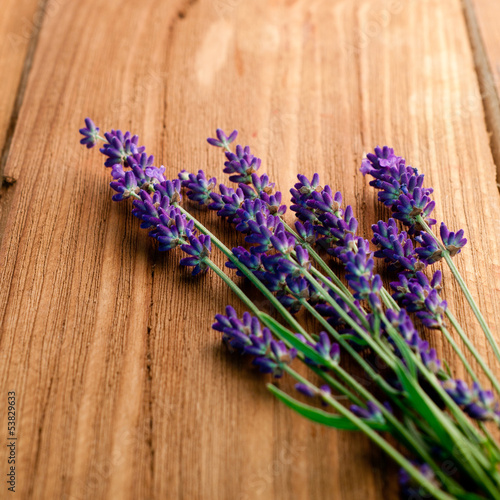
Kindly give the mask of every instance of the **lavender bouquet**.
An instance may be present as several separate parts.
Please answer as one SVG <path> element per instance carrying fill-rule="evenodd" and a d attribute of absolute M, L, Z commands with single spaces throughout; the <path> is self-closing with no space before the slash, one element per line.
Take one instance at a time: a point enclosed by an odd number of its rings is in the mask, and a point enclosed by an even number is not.
<path fill-rule="evenodd" d="M 258 174 L 262 161 L 253 155 L 248 146 L 231 149 L 238 132 L 227 135 L 221 130 L 207 142 L 225 154 L 224 171 L 234 186 L 218 185 L 215 177 L 181 171 L 175 180 L 165 179 L 165 167 L 157 167 L 136 136 L 115 129 L 103 134 L 87 117 L 81 143 L 91 148 L 102 140 L 101 153 L 106 157 L 105 166 L 111 168 L 113 201 L 133 199 L 132 213 L 158 242 L 160 252 L 179 248 L 186 255 L 179 264 L 192 268 L 193 276 L 212 270 L 249 309 L 240 318 L 230 305 L 223 314 L 217 314 L 212 328 L 221 334 L 230 351 L 253 358 L 252 363 L 262 372 L 277 377 L 293 377 L 298 395 L 287 394 L 271 383 L 267 387 L 282 402 L 307 419 L 337 429 L 362 431 L 400 466 L 401 497 L 475 500 L 500 498 L 500 444 L 492 437 L 490 425 L 500 425 L 500 408 L 493 391 L 483 388 L 462 349 L 471 353 L 496 393 L 500 393 L 500 383 L 490 367 L 486 364 L 440 294 L 442 272 L 425 269 L 443 258 L 456 278 L 498 360 L 500 349 L 452 260 L 466 244 L 463 229 L 453 233 L 441 222 L 439 240 L 431 228 L 437 223 L 431 216 L 435 203 L 431 198 L 432 189 L 424 187 L 424 177 L 387 147 L 377 148 L 364 159 L 360 171 L 374 178 L 369 184 L 379 189 L 378 199 L 392 211 L 392 217 L 372 226 L 375 251 L 370 250 L 370 242 L 357 234 L 358 223 L 351 206 L 343 206 L 342 194 L 320 184 L 318 173 L 310 179 L 301 174 L 291 193 L 291 208 L 297 219 L 292 229 L 283 219 L 287 207 L 267 174 Z M 230 249 L 198 221 L 190 210 L 193 203 L 206 207 L 240 231 L 245 245 Z M 441 332 L 464 365 L 469 380 L 456 380 L 446 364 L 420 335 L 417 324 Z M 239 285 L 241 278 L 250 281 L 274 308 L 276 314 L 272 316 L 258 308 Z M 391 295 L 374 269 L 375 259 L 383 259 L 394 278 Z M 308 332 L 295 317 L 301 309 L 316 318 L 319 332 Z M 350 357 L 363 372 L 366 383 L 344 369 L 343 357 Z M 218 267 L 210 257 L 214 248 L 226 255 L 228 272 Z M 321 255 L 334 257 L 345 269 L 344 282 Z M 310 377 L 302 376 L 293 366 L 298 363 L 306 364 Z M 456 343 L 449 327 L 457 331 L 462 345 Z"/>

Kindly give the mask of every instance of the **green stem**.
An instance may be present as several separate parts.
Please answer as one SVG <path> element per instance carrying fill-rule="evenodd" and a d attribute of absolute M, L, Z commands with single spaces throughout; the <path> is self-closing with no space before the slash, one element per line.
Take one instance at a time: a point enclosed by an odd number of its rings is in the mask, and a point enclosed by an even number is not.
<path fill-rule="evenodd" d="M 480 325 L 498 360 L 500 361 L 500 349 L 491 331 L 477 305 L 469 290 L 458 269 L 455 265 L 451 257 L 450 253 L 438 239 L 421 215 L 418 215 L 417 220 L 424 229 L 434 240 L 438 245 L 442 251 L 442 255 L 451 271 L 457 281 Z"/>
<path fill-rule="evenodd" d="M 466 370 L 470 375 L 473 381 L 478 381 L 477 376 L 472 368 L 468 362 L 463 352 L 457 344 L 446 327 L 443 324 L 440 329 L 443 334 L 461 360 Z"/>
<path fill-rule="evenodd" d="M 476 443 L 483 444 L 487 441 L 465 416 L 463 412 L 445 390 L 434 374 L 427 369 L 419 357 L 414 352 L 409 350 L 412 359 L 419 371 L 427 380 L 441 398 L 448 408 L 465 434 Z M 488 459 L 467 439 L 465 442 L 470 453 L 464 453 L 464 457 L 468 462 L 476 475 L 480 476 L 482 481 L 489 488 L 496 488 L 486 475 L 482 467 L 487 469 L 489 465 Z M 443 427 L 453 440 L 457 434 L 457 430 L 452 421 L 447 419 L 427 395 L 425 395 L 428 405 L 436 409 Z M 387 318 L 382 314 L 383 321 L 391 335 L 399 335 Z M 420 386 L 416 381 L 412 381 L 413 385 L 420 390 Z M 460 434 L 463 440 L 464 436 Z"/>
<path fill-rule="evenodd" d="M 339 413 L 344 416 L 354 424 L 382 449 L 403 468 L 407 471 L 409 475 L 425 488 L 431 494 L 437 499 L 442 500 L 452 500 L 453 497 L 444 492 L 438 487 L 430 481 L 397 450 L 386 440 L 380 435 L 372 429 L 364 422 L 332 397 L 325 395 L 323 399 Z M 302 382 L 310 387 L 314 390 L 318 390 L 315 386 L 302 377 Z M 284 369 L 291 375 L 295 377 L 293 369 L 288 366 Z"/>
<path fill-rule="evenodd" d="M 379 385 L 383 391 L 389 394 L 399 394 L 399 392 L 389 385 L 380 374 L 376 372 L 364 358 L 351 346 L 347 340 L 342 337 L 308 302 L 304 300 L 303 303 L 304 307 L 318 320 L 335 339 L 356 361 L 365 371 L 369 377 Z"/>
<path fill-rule="evenodd" d="M 225 283 L 246 306 L 251 311 L 255 314 L 256 317 L 260 318 L 261 312 L 244 292 L 235 284 L 233 280 L 222 271 L 214 262 L 207 258 L 206 257 L 205 262 L 210 269 L 214 271 L 217 276 L 222 279 Z M 345 387 L 339 382 L 332 377 L 320 370 L 313 370 L 326 381 L 335 389 L 350 399 L 354 404 L 362 405 L 362 401 L 353 394 L 349 389 Z M 313 340 L 310 336 L 309 340 Z"/>
<path fill-rule="evenodd" d="M 309 366 L 310 369 L 329 384 L 330 386 L 338 391 L 344 395 L 353 403 L 361 406 L 363 403 L 355 394 L 330 375 L 322 370 L 313 366 Z M 338 374 L 340 373 L 336 370 L 332 370 Z"/>
<path fill-rule="evenodd" d="M 206 257 L 205 262 L 211 270 L 213 270 L 219 278 L 221 278 L 226 284 L 237 296 L 246 306 L 249 310 L 253 312 L 256 316 L 260 316 L 260 310 L 234 282 L 231 278 L 224 273 L 214 262 L 207 258 Z"/>
<path fill-rule="evenodd" d="M 340 297 L 343 301 L 356 315 L 360 320 L 365 328 L 370 329 L 370 326 L 363 311 L 354 302 L 354 298 L 347 296 L 337 287 L 316 269 L 311 266 L 310 273 L 320 281 L 325 284 Z M 335 300 L 333 299 L 330 297 L 331 300 Z"/>
<path fill-rule="evenodd" d="M 329 294 L 314 278 L 307 270 L 302 270 L 305 277 L 313 286 L 327 303 L 331 305 L 335 309 L 338 314 L 355 332 L 359 334 L 362 339 L 369 345 L 374 352 L 378 354 L 385 363 L 389 366 L 393 366 L 393 360 L 390 359 L 385 349 L 351 318 L 346 312 Z"/>
<path fill-rule="evenodd" d="M 472 354 L 485 373 L 492 384 L 500 395 L 500 383 L 479 353 L 453 314 L 447 308 L 446 314 L 450 322 L 455 329 L 466 346 Z"/>
<path fill-rule="evenodd" d="M 234 264 L 251 283 L 255 285 L 256 287 L 272 304 L 295 331 L 295 332 L 303 334 L 307 339 L 312 341 L 312 339 L 308 333 L 279 301 L 251 271 L 236 258 L 228 247 L 214 235 L 194 217 L 182 207 L 177 205 L 179 209 L 188 219 L 193 221 L 196 228 L 204 234 L 210 236 L 212 243 Z M 227 280 L 233 281 L 223 273 Z"/>
<path fill-rule="evenodd" d="M 291 234 L 296 237 L 300 244 L 302 246 L 307 250 L 309 254 L 319 265 L 332 280 L 343 293 L 352 300 L 353 298 L 352 294 L 346 286 L 341 280 L 333 271 L 327 263 L 321 257 L 314 249 L 312 245 L 300 237 L 293 228 L 292 228 L 286 223 L 282 217 L 279 218 L 283 224 L 285 229 Z"/>

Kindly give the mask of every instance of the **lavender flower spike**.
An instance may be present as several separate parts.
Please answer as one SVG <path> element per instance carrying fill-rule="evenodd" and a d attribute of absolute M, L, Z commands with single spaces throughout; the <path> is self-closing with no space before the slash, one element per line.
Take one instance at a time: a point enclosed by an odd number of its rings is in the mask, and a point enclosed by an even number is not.
<path fill-rule="evenodd" d="M 216 131 L 217 139 L 213 138 L 208 138 L 207 141 L 210 145 L 212 145 L 216 147 L 220 147 L 228 150 L 231 143 L 236 139 L 238 133 L 235 129 L 228 137 L 219 127 Z"/>
<path fill-rule="evenodd" d="M 89 149 L 95 146 L 97 142 L 99 135 L 98 135 L 100 128 L 96 127 L 94 123 L 88 116 L 85 120 L 86 127 L 79 130 L 80 134 L 84 136 L 79 142 L 84 145 Z"/>
<path fill-rule="evenodd" d="M 463 248 L 467 242 L 467 239 L 463 237 L 464 235 L 464 230 L 462 229 L 456 232 L 450 232 L 444 223 L 441 223 L 440 230 L 440 235 L 443 243 L 445 247 L 450 253 L 452 257 L 461 252 L 461 248 Z"/>
<path fill-rule="evenodd" d="M 194 276 L 209 269 L 206 261 L 211 251 L 211 243 L 210 236 L 206 235 L 201 235 L 197 237 L 192 234 L 189 238 L 190 245 L 185 244 L 181 245 L 181 249 L 191 257 L 181 259 L 180 265 L 194 267 L 192 274 Z"/>
<path fill-rule="evenodd" d="M 247 312 L 244 313 L 242 319 L 239 319 L 235 310 L 230 306 L 226 306 L 226 315 L 219 314 L 215 316 L 216 321 L 212 326 L 213 329 L 223 333 L 223 341 L 231 348 L 242 354 L 254 356 L 253 364 L 259 367 L 260 371 L 264 373 L 272 373 L 274 377 L 280 378 L 282 375 L 286 366 L 296 357 L 297 353 L 295 349 L 287 349 L 284 343 L 273 339 L 270 330 L 262 327 L 257 317 L 252 316 Z"/>

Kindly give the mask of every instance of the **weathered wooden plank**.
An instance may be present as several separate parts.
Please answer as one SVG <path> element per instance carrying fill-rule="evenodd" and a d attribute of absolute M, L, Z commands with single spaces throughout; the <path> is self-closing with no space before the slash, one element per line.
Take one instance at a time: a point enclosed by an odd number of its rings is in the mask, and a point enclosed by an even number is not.
<path fill-rule="evenodd" d="M 8 153 L 10 141 L 24 93 L 24 89 L 45 10 L 41 4 L 37 9 L 39 3 L 35 0 L 3 1 L 0 23 L 0 78 L 0 238 L 1 238 L 7 210 L 11 200 L 12 187 L 17 179 L 3 176 L 3 169 Z"/>
<path fill-rule="evenodd" d="M 479 94 L 470 100 L 468 106 L 478 106 L 481 102 L 484 108 L 487 127 L 490 134 L 490 143 L 494 160 L 497 166 L 497 183 L 500 187 L 500 52 L 500 36 L 496 26 L 500 11 L 498 3 L 492 0 L 462 0 L 464 13 L 468 27 L 470 41 L 473 52 L 479 84 Z"/>
<path fill-rule="evenodd" d="M 0 150 L 4 144 L 21 78 L 23 67 L 26 62 L 26 56 L 30 45 L 36 38 L 40 30 L 44 12 L 43 8 L 37 10 L 37 2 L 33 0 L 22 0 L 18 2 L 4 1 L 2 7 L 2 15 L 0 19 L 0 73 L 2 77 L 0 84 Z"/>
<path fill-rule="evenodd" d="M 457 260 L 491 325 L 499 324 L 499 244 L 495 236 L 499 205 L 482 107 L 471 109 L 466 118 L 455 112 L 479 91 L 459 0 L 391 2 L 346 1 L 284 2 L 133 2 L 112 0 L 106 3 L 68 2 L 44 23 L 5 173 L 19 178 L 0 253 L 1 389 L 17 391 L 19 415 L 19 491 L 22 498 L 270 498 L 397 498 L 393 466 L 360 435 L 332 432 L 301 420 L 267 395 L 263 378 L 220 348 L 218 336 L 209 330 L 214 313 L 235 300 L 212 275 L 194 281 L 177 268 L 178 254 L 160 255 L 125 207 L 112 204 L 99 154 L 79 149 L 76 130 L 87 114 L 103 127 L 131 128 L 173 175 L 182 168 L 220 173 L 221 155 L 203 142 L 216 126 L 240 128 L 242 142 L 250 144 L 263 159 L 264 167 L 285 192 L 298 174 L 317 171 L 354 206 L 366 236 L 372 222 L 387 215 L 357 170 L 363 154 L 377 144 L 390 143 L 422 170 L 436 190 L 437 214 L 455 228 L 463 226 L 472 244 Z M 449 273 L 445 272 L 446 297 L 484 354 L 488 351 L 471 315 Z M 238 241 L 232 231 L 202 211 L 200 217 L 232 244 Z M 434 336 L 431 342 L 450 359 L 452 353 Z M 5 463 L 5 449 L 0 450 L 0 463 Z"/>
<path fill-rule="evenodd" d="M 496 85 L 497 90 L 500 90 L 500 34 L 497 28 L 498 20 L 500 16 L 500 5 L 493 0 L 466 0 L 463 4 L 467 7 L 473 7 L 473 13 L 478 26 L 484 47 L 489 60 L 490 70 Z"/>

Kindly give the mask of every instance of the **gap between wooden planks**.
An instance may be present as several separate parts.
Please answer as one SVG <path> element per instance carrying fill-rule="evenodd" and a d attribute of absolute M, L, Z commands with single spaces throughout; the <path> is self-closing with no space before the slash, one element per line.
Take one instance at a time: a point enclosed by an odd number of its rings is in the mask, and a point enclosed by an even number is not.
<path fill-rule="evenodd" d="M 490 134 L 490 144 L 494 160 L 497 166 L 497 184 L 500 189 L 500 102 L 499 98 L 500 82 L 500 38 L 497 27 L 497 22 L 500 15 L 500 4 L 494 0 L 462 0 L 464 13 L 468 28 L 478 77 L 480 94 L 470 102 L 469 107 L 482 102 L 484 108 L 487 127 Z"/>
<path fill-rule="evenodd" d="M 177 267 L 178 254 L 160 255 L 125 205 L 113 204 L 99 153 L 79 147 L 77 129 L 88 114 L 103 128 L 119 127 L 133 130 L 173 175 L 182 168 L 220 174 L 222 157 L 204 142 L 217 126 L 240 129 L 242 143 L 249 143 L 263 160 L 264 169 L 286 193 L 298 172 L 310 175 L 316 171 L 353 206 L 360 219 L 360 233 L 368 236 L 371 223 L 388 215 L 358 171 L 362 155 L 377 144 L 391 144 L 427 175 L 428 184 L 436 188 L 437 216 L 455 229 L 464 226 L 471 245 L 456 260 L 491 325 L 499 324 L 499 245 L 491 226 L 498 215 L 499 203 L 482 107 L 473 108 L 465 120 L 455 112 L 479 91 L 466 27 L 459 0 L 407 1 L 377 24 L 384 2 L 353 1 L 276 3 L 260 2 L 129 2 L 67 2 L 43 23 L 5 173 L 18 179 L 0 252 L 1 388 L 18 392 L 19 425 L 19 490 L 21 498 L 298 498 L 397 498 L 394 466 L 361 436 L 332 431 L 303 421 L 267 395 L 262 378 L 221 349 L 218 335 L 209 330 L 214 314 L 236 300 L 210 275 L 195 281 Z M 451 276 L 445 271 L 446 297 L 485 355 L 487 347 Z M 211 215 L 200 212 L 200 217 L 234 246 L 240 240 Z M 448 360 L 453 355 L 435 335 L 431 341 Z"/>
<path fill-rule="evenodd" d="M 0 241 L 2 236 L 7 216 L 7 212 L 12 200 L 12 186 L 17 182 L 15 178 L 4 176 L 3 172 L 22 101 L 33 56 L 36 46 L 44 12 L 43 8 L 34 0 L 26 0 L 14 1 L 4 1 L 0 21 L 0 73 L 2 77 L 0 83 Z"/>

